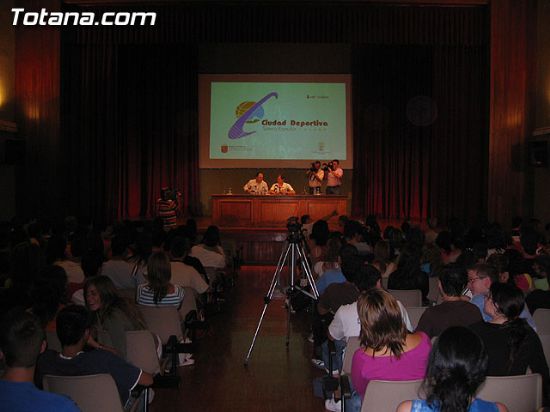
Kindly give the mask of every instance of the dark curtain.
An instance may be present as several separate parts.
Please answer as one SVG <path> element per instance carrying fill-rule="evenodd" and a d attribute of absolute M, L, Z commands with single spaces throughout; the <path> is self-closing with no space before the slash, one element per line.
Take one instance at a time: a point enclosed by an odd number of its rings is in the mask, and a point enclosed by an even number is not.
<path fill-rule="evenodd" d="M 62 131 L 64 167 L 72 195 L 66 203 L 70 212 L 111 220 L 129 217 L 150 217 L 154 215 L 154 202 L 161 186 L 168 185 L 183 189 L 185 211 L 199 213 L 197 106 L 198 51 L 201 44 L 210 42 L 257 43 L 281 42 L 302 43 L 307 54 L 307 43 L 344 43 L 353 45 L 354 174 L 352 211 L 357 216 L 373 213 L 388 218 L 467 217 L 486 211 L 488 58 L 487 9 L 483 6 L 461 7 L 416 7 L 347 3 L 312 5 L 297 2 L 292 8 L 273 4 L 195 4 L 157 7 L 157 24 L 153 27 L 77 27 L 64 29 L 62 53 Z M 102 12 L 102 7 L 72 5 L 67 10 Z"/>
<path fill-rule="evenodd" d="M 444 219 L 453 216 L 469 218 L 476 217 L 485 210 L 486 177 L 487 109 L 486 49 L 482 47 L 460 46 L 361 46 L 355 49 L 353 62 L 354 94 L 354 154 L 353 215 L 375 214 L 387 218 L 399 219 L 403 218 L 420 219 L 436 216 Z"/>
<path fill-rule="evenodd" d="M 111 221 L 124 218 L 151 217 L 155 215 L 155 204 L 162 186 L 171 186 L 182 191 L 182 212 L 196 214 L 198 201 L 198 144 L 196 118 L 197 85 L 196 78 L 196 48 L 181 46 L 130 46 L 105 43 L 82 46 L 67 46 L 65 71 L 64 108 L 63 114 L 64 138 L 72 197 L 69 201 L 69 210 L 97 219 Z"/>

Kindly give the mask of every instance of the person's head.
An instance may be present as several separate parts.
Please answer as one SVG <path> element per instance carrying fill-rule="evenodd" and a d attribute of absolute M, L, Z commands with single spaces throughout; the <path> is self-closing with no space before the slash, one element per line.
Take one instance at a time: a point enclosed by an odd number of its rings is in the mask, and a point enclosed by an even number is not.
<path fill-rule="evenodd" d="M 338 227 L 343 234 L 345 226 L 349 219 L 347 215 L 340 215 L 338 218 Z"/>
<path fill-rule="evenodd" d="M 263 181 L 264 177 L 264 176 L 263 172 L 259 171 L 256 174 L 255 179 L 257 183 L 261 183 Z"/>
<path fill-rule="evenodd" d="M 496 282 L 491 285 L 489 293 L 486 295 L 484 307 L 484 311 L 493 319 L 499 316 L 504 316 L 509 322 L 519 318 L 519 316 L 524 309 L 525 301 L 524 294 L 517 286 L 498 282 Z"/>
<path fill-rule="evenodd" d="M 492 283 L 499 281 L 499 277 L 496 269 L 492 266 L 485 264 L 477 264 L 468 271 L 468 286 L 473 295 L 485 295 L 487 294 Z"/>
<path fill-rule="evenodd" d="M 278 174 L 280 175 L 277 176 L 277 182 L 280 186 L 281 185 L 285 182 L 285 177 L 286 176 Z"/>
<path fill-rule="evenodd" d="M 315 161 L 314 164 L 315 169 L 319 170 L 321 166 L 321 162 L 319 161 Z"/>
<path fill-rule="evenodd" d="M 46 251 L 47 259 L 48 263 L 52 263 L 58 260 L 62 260 L 66 258 L 66 252 L 67 244 L 66 240 L 63 236 L 59 235 L 54 235 L 49 239 L 47 244 Z"/>
<path fill-rule="evenodd" d="M 498 275 L 498 281 L 502 283 L 514 283 L 513 279 L 509 273 L 509 260 L 507 256 L 503 254 L 499 253 L 494 253 L 487 258 L 487 265 L 492 266 L 496 271 Z"/>
<path fill-rule="evenodd" d="M 451 233 L 448 231 L 441 231 L 437 236 L 435 242 L 438 247 L 444 251 L 448 253 L 451 252 L 453 242 Z"/>
<path fill-rule="evenodd" d="M 440 287 L 443 294 L 447 296 L 456 297 L 461 296 L 466 286 L 468 281 L 468 277 L 467 272 L 464 267 L 457 265 L 450 265 L 442 270 L 439 276 Z"/>
<path fill-rule="evenodd" d="M 344 245 L 340 250 L 340 262 L 341 270 L 344 275 L 347 279 L 354 279 L 356 274 L 360 269 L 363 264 L 363 259 L 359 256 L 356 248 L 350 245 Z"/>
<path fill-rule="evenodd" d="M 380 273 L 385 273 L 387 269 L 387 265 L 386 262 L 375 258 L 375 259 L 372 260 L 371 265 L 377 269 Z"/>
<path fill-rule="evenodd" d="M 212 225 L 207 228 L 207 229 L 204 235 L 202 242 L 205 245 L 209 247 L 214 247 L 220 245 L 220 232 L 218 227 L 213 225 Z"/>
<path fill-rule="evenodd" d="M 366 265 L 362 264 L 359 269 L 356 273 L 355 279 L 355 283 L 360 292 L 362 292 L 377 287 L 381 287 L 381 274 L 378 269 L 371 265 Z"/>
<path fill-rule="evenodd" d="M 317 246 L 325 246 L 328 240 L 330 232 L 329 230 L 328 223 L 324 220 L 317 220 L 313 225 L 310 237 L 312 238 Z"/>
<path fill-rule="evenodd" d="M 378 240 L 375 245 L 374 250 L 374 258 L 382 261 L 387 262 L 390 260 L 391 254 L 391 250 L 390 243 L 386 240 Z"/>
<path fill-rule="evenodd" d="M 91 316 L 89 311 L 84 306 L 78 305 L 70 305 L 62 309 L 58 314 L 56 320 L 56 332 L 62 347 L 78 345 L 84 345 L 88 338 L 89 334 L 89 329 L 91 325 Z"/>
<path fill-rule="evenodd" d="M 478 388 L 484 382 L 488 367 L 488 357 L 482 341 L 474 332 L 467 328 L 456 325 L 445 330 L 434 343 L 430 354 L 429 361 L 423 386 L 427 396 L 427 402 L 431 405 L 438 405 L 439 412 L 467 412 Z"/>
<path fill-rule="evenodd" d="M 129 242 L 126 236 L 125 236 L 121 234 L 120 235 L 116 235 L 112 238 L 111 242 L 111 246 L 112 256 L 123 256 L 125 253 L 129 245 Z"/>
<path fill-rule="evenodd" d="M 171 268 L 168 256 L 162 252 L 155 252 L 150 257 L 147 264 L 147 278 L 149 287 L 154 293 L 154 302 L 157 303 L 165 297 L 168 291 L 168 287 L 171 279 Z"/>
<path fill-rule="evenodd" d="M 371 348 L 374 352 L 386 349 L 394 356 L 399 357 L 402 353 L 407 333 L 397 301 L 390 293 L 378 288 L 372 288 L 361 293 L 358 299 L 357 306 L 361 328 L 360 339 L 362 347 Z"/>
<path fill-rule="evenodd" d="M 162 200 L 167 201 L 170 199 L 172 194 L 170 188 L 168 187 L 164 187 L 162 188 L 161 189 L 161 198 Z"/>
<path fill-rule="evenodd" d="M 545 278 L 550 279 L 550 256 L 548 255 L 540 255 L 535 258 L 534 266 L 533 264 L 533 266 L 535 271 L 541 278 Z"/>
<path fill-rule="evenodd" d="M 357 221 L 353 220 L 349 220 L 345 222 L 344 229 L 344 233 L 343 233 L 346 240 L 353 240 L 357 241 L 359 239 L 361 232 L 361 224 Z"/>
<path fill-rule="evenodd" d="M 178 259 L 182 258 L 186 256 L 188 252 L 190 247 L 188 239 L 180 236 L 177 236 L 172 239 L 170 249 L 170 254 L 173 258 Z"/>
<path fill-rule="evenodd" d="M 41 325 L 45 327 L 55 316 L 61 304 L 65 303 L 67 299 L 67 276 L 65 270 L 61 267 L 55 265 L 51 265 L 42 270 L 39 277 L 35 280 L 30 288 L 30 295 L 32 302 L 32 313 L 39 318 Z"/>
<path fill-rule="evenodd" d="M 0 351 L 8 368 L 33 368 L 38 357 L 46 348 L 45 333 L 37 317 L 23 310 L 18 308 L 5 313 L 0 324 Z"/>
<path fill-rule="evenodd" d="M 83 271 L 86 278 L 92 277 L 98 274 L 103 263 L 104 258 L 103 254 L 99 253 L 96 251 L 90 250 L 83 255 L 81 259 L 81 267 Z"/>
<path fill-rule="evenodd" d="M 525 253 L 529 255 L 535 255 L 538 247 L 538 243 L 540 238 L 539 234 L 533 229 L 529 229 L 522 232 L 520 239 L 521 245 Z"/>
<path fill-rule="evenodd" d="M 301 216 L 300 221 L 302 225 L 307 224 L 311 222 L 311 218 L 309 214 L 305 214 Z"/>
<path fill-rule="evenodd" d="M 119 302 L 121 298 L 119 296 L 115 286 L 110 278 L 106 276 L 100 275 L 87 279 L 87 280 L 84 286 L 84 296 L 87 308 L 92 312 L 101 311 L 108 311 Z"/>
<path fill-rule="evenodd" d="M 330 238 L 327 242 L 327 249 L 325 257 L 325 261 L 328 262 L 338 262 L 340 252 L 342 245 L 342 243 L 339 238 Z"/>
<path fill-rule="evenodd" d="M 333 169 L 337 169 L 339 166 L 339 160 L 336 159 L 332 160 L 333 168 Z"/>

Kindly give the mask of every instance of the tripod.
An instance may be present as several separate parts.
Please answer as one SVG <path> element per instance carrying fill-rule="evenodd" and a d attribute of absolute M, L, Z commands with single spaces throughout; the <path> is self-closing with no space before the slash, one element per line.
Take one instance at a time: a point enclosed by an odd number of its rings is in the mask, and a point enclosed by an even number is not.
<path fill-rule="evenodd" d="M 286 306 L 287 312 L 287 325 L 286 346 L 289 347 L 290 333 L 290 316 L 291 312 L 290 303 L 290 298 L 295 290 L 297 290 L 313 299 L 318 299 L 319 295 L 305 251 L 303 244 L 303 236 L 299 229 L 289 228 L 289 235 L 278 261 L 277 266 L 268 291 L 264 299 L 264 306 L 256 329 L 249 349 L 244 362 L 245 366 L 247 366 L 251 356 L 260 328 L 267 310 L 268 306 L 272 299 L 276 287 L 279 283 L 281 273 L 287 261 L 290 269 L 290 284 L 286 292 L 288 302 Z M 300 260 L 301 267 L 306 276 L 308 282 L 311 286 L 311 293 L 299 286 L 295 284 L 295 270 L 298 265 L 298 257 Z"/>

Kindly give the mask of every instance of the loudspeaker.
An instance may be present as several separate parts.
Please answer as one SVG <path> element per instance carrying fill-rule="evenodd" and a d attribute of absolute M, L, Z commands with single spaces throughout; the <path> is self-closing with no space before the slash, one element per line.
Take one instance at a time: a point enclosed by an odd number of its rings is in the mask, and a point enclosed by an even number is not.
<path fill-rule="evenodd" d="M 25 156 L 25 140 L 21 139 L 7 139 L 4 143 L 4 163 L 10 165 L 14 165 L 19 164 L 24 162 Z"/>
<path fill-rule="evenodd" d="M 534 167 L 548 167 L 548 141 L 544 140 L 539 141 L 532 141 L 528 143 L 529 164 Z"/>

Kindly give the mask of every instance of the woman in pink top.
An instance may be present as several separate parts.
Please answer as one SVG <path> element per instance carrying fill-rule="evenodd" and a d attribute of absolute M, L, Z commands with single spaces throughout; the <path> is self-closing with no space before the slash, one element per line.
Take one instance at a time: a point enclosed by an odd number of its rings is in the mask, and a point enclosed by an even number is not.
<path fill-rule="evenodd" d="M 419 379 L 424 378 L 431 347 L 430 338 L 422 332 L 408 333 L 403 322 L 400 309 L 395 298 L 386 291 L 375 288 L 362 293 L 358 300 L 358 312 L 361 325 L 361 331 L 360 336 L 361 346 L 355 353 L 352 360 L 352 384 L 362 401 L 369 380 L 393 380 L 397 381 Z"/>

